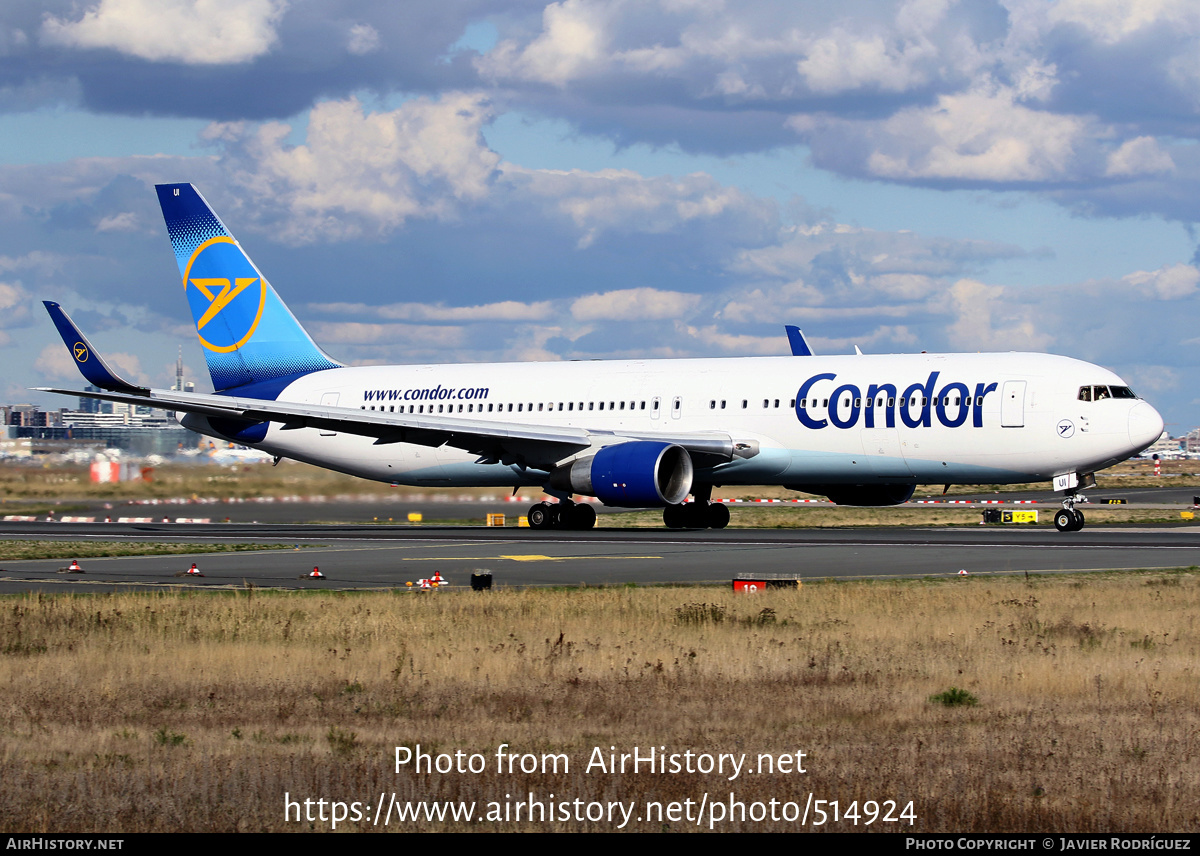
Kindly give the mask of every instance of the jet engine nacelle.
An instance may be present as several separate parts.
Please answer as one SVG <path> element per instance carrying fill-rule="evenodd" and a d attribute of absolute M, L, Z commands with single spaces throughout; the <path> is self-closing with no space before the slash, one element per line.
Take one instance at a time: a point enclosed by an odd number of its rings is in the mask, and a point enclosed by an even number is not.
<path fill-rule="evenodd" d="M 813 485 L 793 484 L 785 486 L 789 489 L 826 496 L 829 500 L 838 505 L 873 507 L 903 504 L 911 498 L 916 485 L 908 484 L 876 485 L 839 485 L 835 484 Z"/>
<path fill-rule="evenodd" d="M 576 460 L 555 470 L 549 480 L 551 487 L 576 493 L 596 496 L 606 505 L 624 507 L 647 507 L 677 505 L 683 502 L 691 491 L 694 469 L 691 458 L 686 449 L 672 443 L 647 441 L 630 441 L 603 447 L 593 456 Z"/>

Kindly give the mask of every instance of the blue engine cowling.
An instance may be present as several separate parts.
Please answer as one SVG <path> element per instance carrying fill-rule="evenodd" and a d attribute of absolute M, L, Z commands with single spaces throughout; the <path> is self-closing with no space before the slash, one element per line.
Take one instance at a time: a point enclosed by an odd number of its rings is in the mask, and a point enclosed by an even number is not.
<path fill-rule="evenodd" d="M 691 491 L 694 468 L 687 450 L 675 444 L 653 441 L 632 441 L 603 447 L 594 456 L 577 460 L 554 471 L 549 484 L 555 488 L 585 495 L 594 495 L 606 505 L 622 507 L 649 507 L 681 504 Z"/>

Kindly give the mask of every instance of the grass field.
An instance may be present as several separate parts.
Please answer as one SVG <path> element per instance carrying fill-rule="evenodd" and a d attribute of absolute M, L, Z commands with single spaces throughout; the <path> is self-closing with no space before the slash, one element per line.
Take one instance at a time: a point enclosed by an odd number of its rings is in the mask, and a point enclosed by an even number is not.
<path fill-rule="evenodd" d="M 292 549 L 294 545 L 245 543 L 218 543 L 210 542 L 188 543 L 115 541 L 49 541 L 27 540 L 0 540 L 0 561 L 7 561 L 52 558 L 70 559 L 76 558 L 127 556 L 174 555 L 202 553 L 239 552 L 269 550 Z"/>
<path fill-rule="evenodd" d="M 838 800 L 842 814 L 855 801 L 863 827 L 865 801 L 911 803 L 916 822 L 872 825 L 895 831 L 1182 831 L 1200 824 L 1200 626 L 1200 576 L 1192 569 L 1177 572 L 822 584 L 741 596 L 715 588 L 620 588 L 449 593 L 311 593 L 34 595 L 0 598 L 0 774 L 5 785 L 0 826 L 11 831 L 325 830 L 331 822 L 284 822 L 284 798 L 376 803 L 384 793 L 406 800 L 473 800 L 480 814 L 535 797 L 632 804 L 638 817 L 648 802 L 744 802 Z M 617 773 L 585 768 L 596 747 L 605 757 L 635 749 L 705 753 L 804 755 L 805 774 Z M 395 771 L 395 747 L 481 755 L 482 773 Z M 620 821 L 480 822 L 421 820 L 391 829 L 613 829 Z M 528 773 L 495 771 L 500 744 L 517 754 L 565 754 L 570 769 Z M 705 829 L 709 823 L 650 819 L 629 821 L 626 830 Z M 714 824 L 716 829 L 794 829 L 799 824 L 735 819 Z M 827 822 L 825 830 L 854 830 L 851 821 Z M 344 820 L 338 828 L 383 828 Z"/>

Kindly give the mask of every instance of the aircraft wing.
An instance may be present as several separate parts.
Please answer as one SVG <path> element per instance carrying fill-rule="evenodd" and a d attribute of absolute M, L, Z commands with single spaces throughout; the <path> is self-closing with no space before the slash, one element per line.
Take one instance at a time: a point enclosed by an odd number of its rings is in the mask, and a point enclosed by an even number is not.
<path fill-rule="evenodd" d="M 480 456 L 480 462 L 497 462 L 547 470 L 590 448 L 642 438 L 676 443 L 700 458 L 699 463 L 709 465 L 753 455 L 752 444 L 735 444 L 728 435 L 704 433 L 671 435 L 590 431 L 580 427 L 545 425 L 443 416 L 404 414 L 246 397 L 228 394 L 208 394 L 149 389 L 130 383 L 112 371 L 58 304 L 46 302 L 47 309 L 83 375 L 102 391 L 43 388 L 39 391 L 111 401 L 234 421 L 235 431 L 263 421 L 281 423 L 283 430 L 310 428 L 375 438 L 375 444 L 408 443 L 432 447 L 448 445 Z"/>
<path fill-rule="evenodd" d="M 584 428 L 392 413 L 280 401 L 151 389 L 144 393 L 96 392 L 39 387 L 39 391 L 111 401 L 231 420 L 247 425 L 264 422 L 282 423 L 283 430 L 311 428 L 376 438 L 374 444 L 409 443 L 432 447 L 448 445 L 480 456 L 482 462 L 516 463 L 537 469 L 552 470 L 558 463 L 589 448 L 633 440 L 660 440 L 684 446 L 702 464 L 722 463 L 736 456 L 748 458 L 752 445 L 734 443 L 728 435 L 710 433 L 698 434 L 650 434 L 639 432 L 589 431 Z"/>

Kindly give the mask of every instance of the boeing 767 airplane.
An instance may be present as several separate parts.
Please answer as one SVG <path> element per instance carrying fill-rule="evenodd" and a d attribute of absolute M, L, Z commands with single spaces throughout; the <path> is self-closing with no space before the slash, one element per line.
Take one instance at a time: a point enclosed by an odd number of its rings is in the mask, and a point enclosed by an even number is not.
<path fill-rule="evenodd" d="M 215 393 L 203 394 L 140 387 L 118 377 L 56 302 L 44 304 L 83 376 L 102 391 L 46 390 L 179 412 L 182 424 L 200 433 L 364 478 L 405 485 L 539 487 L 559 502 L 534 504 L 528 515 L 530 527 L 587 529 L 595 526 L 595 509 L 570 497 L 591 496 L 612 507 L 662 507 L 664 523 L 671 528 L 724 528 L 730 516 L 724 504 L 711 502 L 713 486 L 770 484 L 825 496 L 837 504 L 879 506 L 906 503 L 917 484 L 994 484 L 1052 480 L 1065 497 L 1054 522 L 1061 532 L 1081 529 L 1084 515 L 1074 507 L 1079 489 L 1094 482 L 1093 473 L 1138 453 L 1160 437 L 1164 420 L 1113 372 L 1077 359 L 1030 353 L 814 356 L 797 329 L 789 327 L 793 356 L 773 357 L 346 367 L 321 351 L 194 186 L 167 183 L 156 188 Z"/>

